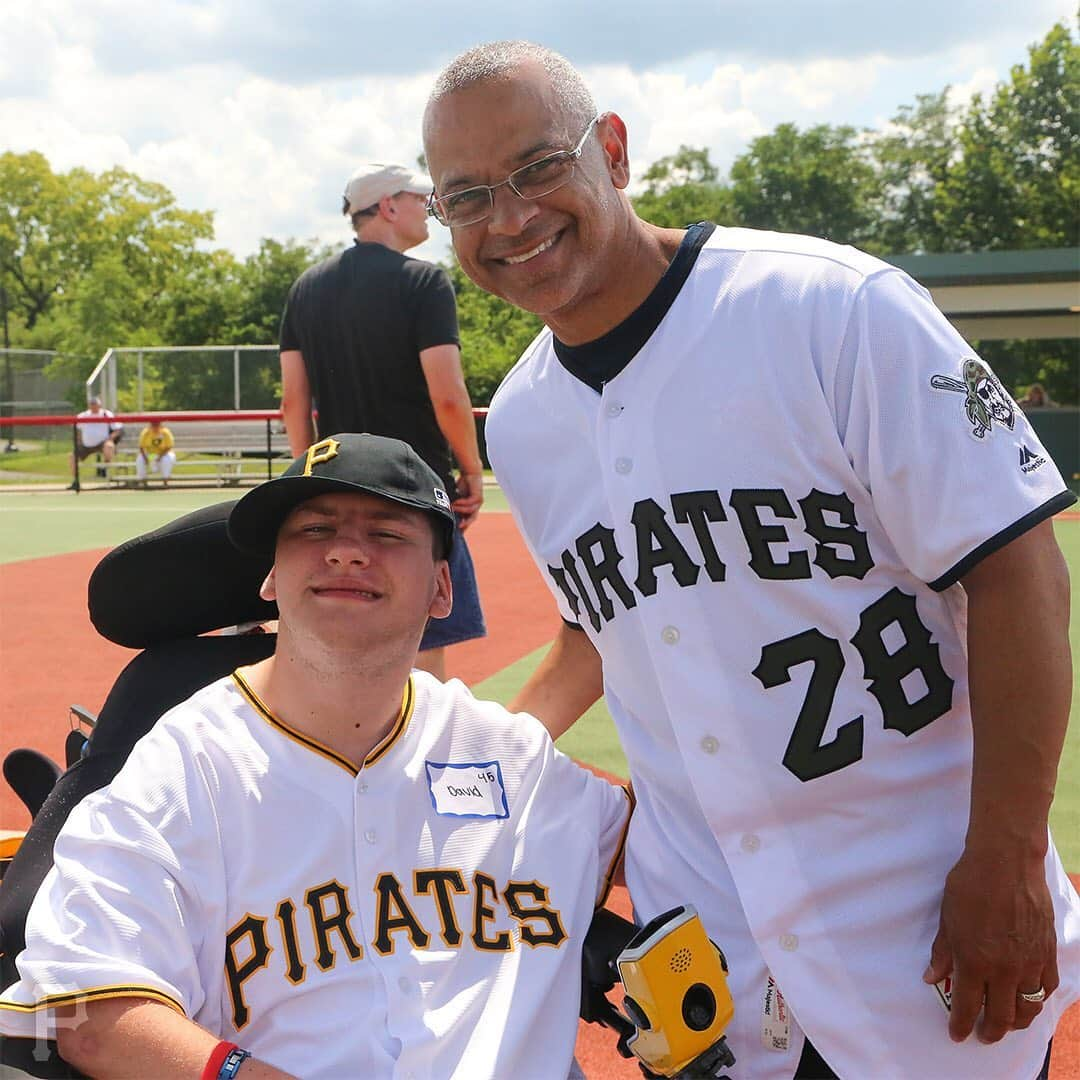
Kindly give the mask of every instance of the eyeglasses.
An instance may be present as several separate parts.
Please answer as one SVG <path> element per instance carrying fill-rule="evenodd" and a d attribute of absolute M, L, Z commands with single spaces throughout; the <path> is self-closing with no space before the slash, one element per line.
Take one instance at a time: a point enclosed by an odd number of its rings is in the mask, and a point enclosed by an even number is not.
<path fill-rule="evenodd" d="M 596 116 L 591 120 L 574 148 L 549 154 L 514 171 L 503 181 L 494 185 L 480 185 L 442 195 L 432 192 L 427 201 L 427 212 L 442 224 L 454 228 L 475 224 L 488 218 L 494 209 L 495 190 L 507 184 L 518 197 L 527 200 L 534 200 L 550 194 L 569 183 L 574 174 L 576 164 L 582 153 L 586 140 L 600 117 Z"/>

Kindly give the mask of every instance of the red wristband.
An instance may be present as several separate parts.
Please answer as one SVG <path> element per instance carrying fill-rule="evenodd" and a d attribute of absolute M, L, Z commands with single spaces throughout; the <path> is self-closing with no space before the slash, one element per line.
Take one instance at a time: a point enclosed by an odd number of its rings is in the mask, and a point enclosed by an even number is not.
<path fill-rule="evenodd" d="M 217 1080 L 219 1073 L 224 1062 L 229 1053 L 238 1048 L 237 1044 L 222 1040 L 215 1047 L 207 1061 L 201 1075 L 201 1080 Z"/>

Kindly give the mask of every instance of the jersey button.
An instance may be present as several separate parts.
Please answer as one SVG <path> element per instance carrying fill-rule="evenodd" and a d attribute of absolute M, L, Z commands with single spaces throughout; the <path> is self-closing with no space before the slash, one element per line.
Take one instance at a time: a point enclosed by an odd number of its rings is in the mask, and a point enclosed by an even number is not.
<path fill-rule="evenodd" d="M 360 781 L 357 786 L 358 793 L 363 794 L 368 791 L 368 786 L 366 782 Z"/>
<path fill-rule="evenodd" d="M 782 934 L 779 939 L 779 945 L 784 951 L 793 952 L 797 950 L 799 945 L 799 940 L 796 934 Z"/>
<path fill-rule="evenodd" d="M 372 829 L 368 829 L 364 834 L 364 838 L 368 843 L 373 844 L 377 841 L 377 836 L 376 832 Z"/>
<path fill-rule="evenodd" d="M 707 735 L 701 739 L 700 744 L 701 750 L 705 753 L 711 755 L 716 753 L 719 748 L 719 743 L 717 739 L 711 735 Z"/>
<path fill-rule="evenodd" d="M 623 475 L 629 474 L 631 471 L 633 466 L 632 459 L 624 457 L 616 458 L 615 465 L 615 470 L 618 474 Z"/>
<path fill-rule="evenodd" d="M 758 835 L 751 833 L 745 833 L 741 839 L 741 846 L 744 851 L 748 853 L 755 853 L 760 849 L 761 841 Z"/>
<path fill-rule="evenodd" d="M 608 417 L 615 418 L 619 416 L 623 411 L 625 407 L 621 404 L 616 402 L 612 402 L 607 405 L 606 410 Z"/>
<path fill-rule="evenodd" d="M 662 629 L 660 637 L 665 644 L 672 645 L 676 644 L 680 639 L 680 633 L 677 627 L 671 626 L 667 626 Z"/>

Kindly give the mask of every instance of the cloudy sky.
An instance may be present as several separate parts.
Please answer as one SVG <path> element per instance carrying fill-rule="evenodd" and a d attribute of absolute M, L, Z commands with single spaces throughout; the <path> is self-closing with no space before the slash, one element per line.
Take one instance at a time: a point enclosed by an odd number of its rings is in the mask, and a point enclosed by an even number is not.
<path fill-rule="evenodd" d="M 879 126 L 917 95 L 951 85 L 959 98 L 994 86 L 1058 20 L 1072 24 L 1075 0 L 653 0 L 598 4 L 583 0 L 441 0 L 428 5 L 343 0 L 13 0 L 5 6 L 0 33 L 0 151 L 41 150 L 57 171 L 82 165 L 96 172 L 117 165 L 169 186 L 182 206 L 215 211 L 216 242 L 244 256 L 265 236 L 348 242 L 347 224 L 339 213 L 343 182 L 360 162 L 378 160 L 413 163 L 420 150 L 419 123 L 428 89 L 437 70 L 458 51 L 483 40 L 524 36 L 564 52 L 585 74 L 601 109 L 614 109 L 627 120 L 635 174 L 682 144 L 706 147 L 723 171 L 752 138 L 785 121 Z M 440 226 L 420 254 L 441 258 L 447 249 Z"/>

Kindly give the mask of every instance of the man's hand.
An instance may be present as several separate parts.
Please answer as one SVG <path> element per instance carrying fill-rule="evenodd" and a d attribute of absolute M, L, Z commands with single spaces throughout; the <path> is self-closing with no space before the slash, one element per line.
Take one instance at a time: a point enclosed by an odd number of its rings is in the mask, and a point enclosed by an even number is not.
<path fill-rule="evenodd" d="M 452 504 L 452 508 L 458 517 L 458 526 L 464 532 L 475 520 L 478 515 L 483 502 L 483 473 L 465 473 L 459 474 L 456 485 L 456 497 Z"/>
<path fill-rule="evenodd" d="M 456 484 L 453 506 L 461 531 L 467 529 L 476 518 L 483 501 L 483 475 L 475 421 L 461 366 L 460 351 L 456 344 L 443 344 L 420 351 L 420 361 L 437 423 L 452 451 L 454 459 L 461 471 Z"/>
<path fill-rule="evenodd" d="M 1041 987 L 1048 998 L 1058 986 L 1054 916 L 1042 858 L 1012 859 L 1000 853 L 966 850 L 946 878 L 939 929 L 924 978 L 930 985 L 952 975 L 952 1001 L 948 1032 L 954 1041 L 964 1041 L 975 1029 L 978 1040 L 993 1044 L 1011 1031 L 1027 1028 L 1042 1010 L 1042 1003 L 1022 1000 L 1020 993 L 1036 993 Z"/>

